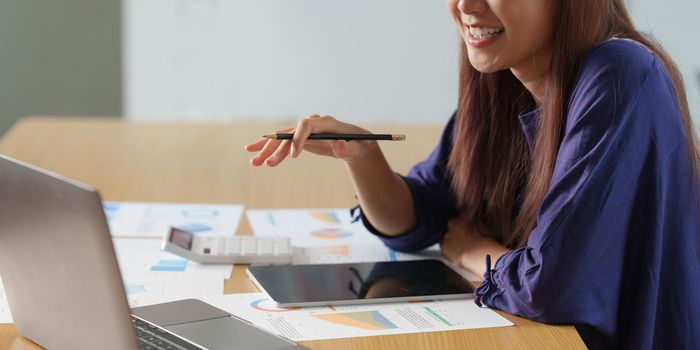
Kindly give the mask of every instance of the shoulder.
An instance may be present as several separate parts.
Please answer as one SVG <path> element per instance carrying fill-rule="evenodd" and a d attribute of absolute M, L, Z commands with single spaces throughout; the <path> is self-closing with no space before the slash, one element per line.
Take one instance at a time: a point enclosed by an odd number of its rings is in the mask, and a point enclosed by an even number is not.
<path fill-rule="evenodd" d="M 597 112 L 593 119 L 608 122 L 616 116 L 621 117 L 628 114 L 629 110 L 642 107 L 638 104 L 645 104 L 651 102 L 644 96 L 653 96 L 658 108 L 674 108 L 677 104 L 673 87 L 663 64 L 656 54 L 642 44 L 635 41 L 624 39 L 611 39 L 598 45 L 587 52 L 582 59 L 569 101 L 569 123 L 575 122 L 579 116 L 594 108 Z"/>
<path fill-rule="evenodd" d="M 583 58 L 584 65 L 587 63 L 622 63 L 631 64 L 637 66 L 647 66 L 656 59 L 655 54 L 648 48 L 641 43 L 630 39 L 613 38 L 600 43 L 588 51 Z"/>
<path fill-rule="evenodd" d="M 647 142 L 652 139 L 657 143 L 666 140 L 672 145 L 682 134 L 683 126 L 676 92 L 662 61 L 655 53 L 636 41 L 621 39 L 613 39 L 602 43 L 587 52 L 581 61 L 565 117 L 565 133 L 571 133 L 578 130 L 588 135 L 593 134 L 602 138 L 607 134 L 625 138 L 627 142 Z"/>
<path fill-rule="evenodd" d="M 584 56 L 581 61 L 576 82 L 577 87 L 582 85 L 589 89 L 591 84 L 596 85 L 608 85 L 612 89 L 627 91 L 638 90 L 647 79 L 649 74 L 659 64 L 657 56 L 642 44 L 628 39 L 610 39 L 589 50 Z M 628 89 L 636 86 L 636 89 Z"/>
<path fill-rule="evenodd" d="M 655 65 L 658 60 L 655 53 L 642 44 L 636 41 L 628 39 L 610 39 L 599 44 L 588 51 L 582 58 L 580 71 L 593 70 L 603 68 L 615 68 L 617 71 L 627 73 L 642 73 L 647 72 Z"/>

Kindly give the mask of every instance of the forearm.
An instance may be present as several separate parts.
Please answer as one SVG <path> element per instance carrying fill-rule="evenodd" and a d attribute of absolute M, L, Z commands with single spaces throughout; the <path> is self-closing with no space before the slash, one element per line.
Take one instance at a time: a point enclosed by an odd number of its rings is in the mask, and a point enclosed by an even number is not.
<path fill-rule="evenodd" d="M 388 236 L 395 236 L 409 231 L 417 224 L 412 196 L 409 188 L 405 181 L 392 170 L 378 146 L 375 151 L 370 152 L 361 160 L 353 162 L 345 162 L 359 201 L 365 215 L 376 229 Z"/>

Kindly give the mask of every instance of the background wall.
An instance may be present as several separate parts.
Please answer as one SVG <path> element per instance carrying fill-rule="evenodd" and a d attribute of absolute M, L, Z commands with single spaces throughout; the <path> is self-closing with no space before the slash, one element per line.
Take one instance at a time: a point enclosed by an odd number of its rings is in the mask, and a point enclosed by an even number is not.
<path fill-rule="evenodd" d="M 458 39 L 442 0 L 358 0 L 346 2 L 327 0 L 69 0 L 53 1 L 31 0 L 6 0 L 0 2 L 0 134 L 20 116 L 35 114 L 91 115 L 123 115 L 138 119 L 232 119 L 238 117 L 286 118 L 295 119 L 310 113 L 328 113 L 352 122 L 371 120 L 437 122 L 445 121 L 454 108 L 457 88 Z M 691 27 L 700 11 L 700 3 L 683 0 L 629 0 L 628 5 L 637 25 L 657 37 L 675 58 L 685 76 L 693 114 L 700 131 L 700 45 Z"/>
<path fill-rule="evenodd" d="M 448 120 L 455 106 L 457 81 L 458 37 L 442 0 L 364 0 L 342 1 L 314 0 L 148 0 L 124 0 L 125 60 L 125 112 L 128 117 L 143 119 L 177 118 L 182 119 L 229 119 L 238 117 L 297 118 L 313 113 L 328 113 L 348 121 L 380 119 L 410 121 Z"/>
<path fill-rule="evenodd" d="M 119 0 L 63 0 L 57 1 L 35 0 L 2 0 L 0 4 L 0 136 L 18 117 L 40 114 L 87 115 L 108 115 L 117 116 L 121 114 L 122 87 L 121 82 L 121 17 Z"/>
<path fill-rule="evenodd" d="M 363 0 L 345 1 L 311 0 L 124 0 L 125 74 L 124 112 L 129 118 L 148 119 L 172 118 L 183 119 L 233 119 L 237 117 L 296 118 L 312 113 L 327 113 L 352 122 L 368 120 L 438 122 L 445 121 L 455 107 L 457 80 L 458 39 L 442 0 Z M 694 115 L 700 127 L 700 47 L 691 26 L 700 10 L 700 3 L 686 0 L 629 0 L 628 5 L 636 23 L 645 31 L 650 31 L 663 42 L 683 70 Z"/>

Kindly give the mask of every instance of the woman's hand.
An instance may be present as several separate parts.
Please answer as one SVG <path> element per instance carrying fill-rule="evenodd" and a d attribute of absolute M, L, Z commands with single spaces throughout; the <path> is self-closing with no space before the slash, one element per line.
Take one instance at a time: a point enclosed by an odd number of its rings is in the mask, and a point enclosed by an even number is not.
<path fill-rule="evenodd" d="M 277 131 L 281 133 L 294 133 L 294 140 L 261 139 L 245 146 L 247 152 L 259 152 L 251 160 L 252 166 L 259 166 L 263 164 L 273 167 L 279 165 L 289 154 L 295 159 L 304 150 L 317 154 L 342 159 L 350 163 L 361 160 L 367 153 L 380 150 L 376 141 L 315 140 L 306 140 L 311 133 L 369 133 L 368 131 L 359 127 L 339 121 L 329 116 L 312 115 L 299 121 L 296 127 Z"/>
<path fill-rule="evenodd" d="M 246 151 L 259 153 L 250 160 L 253 166 L 260 166 L 264 164 L 271 167 L 277 166 L 289 156 L 296 157 L 304 150 L 317 154 L 341 159 L 345 161 L 346 168 L 352 181 L 356 196 L 362 207 L 365 215 L 374 226 L 386 235 L 397 235 L 407 231 L 415 225 L 416 220 L 411 193 L 405 181 L 391 169 L 376 141 L 307 140 L 311 133 L 370 133 L 359 127 L 341 122 L 329 116 L 313 115 L 299 121 L 297 127 L 280 131 L 295 134 L 292 140 L 261 139 L 245 146 Z"/>
<path fill-rule="evenodd" d="M 494 262 L 509 250 L 492 238 L 482 234 L 482 229 L 470 226 L 463 214 L 448 221 L 448 230 L 440 244 L 442 253 L 450 262 L 463 267 L 481 276 L 485 273 L 485 257 L 488 253 Z"/>

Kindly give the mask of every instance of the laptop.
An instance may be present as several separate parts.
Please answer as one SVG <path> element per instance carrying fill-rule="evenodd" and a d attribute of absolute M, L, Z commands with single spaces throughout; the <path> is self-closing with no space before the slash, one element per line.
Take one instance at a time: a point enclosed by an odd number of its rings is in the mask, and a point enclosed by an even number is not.
<path fill-rule="evenodd" d="M 0 271 L 17 330 L 25 337 L 42 347 L 54 349 L 306 349 L 304 347 L 255 327 L 243 320 L 199 300 L 191 299 L 129 309 L 109 229 L 104 215 L 101 198 L 95 189 L 78 182 L 16 160 L 0 155 Z"/>

